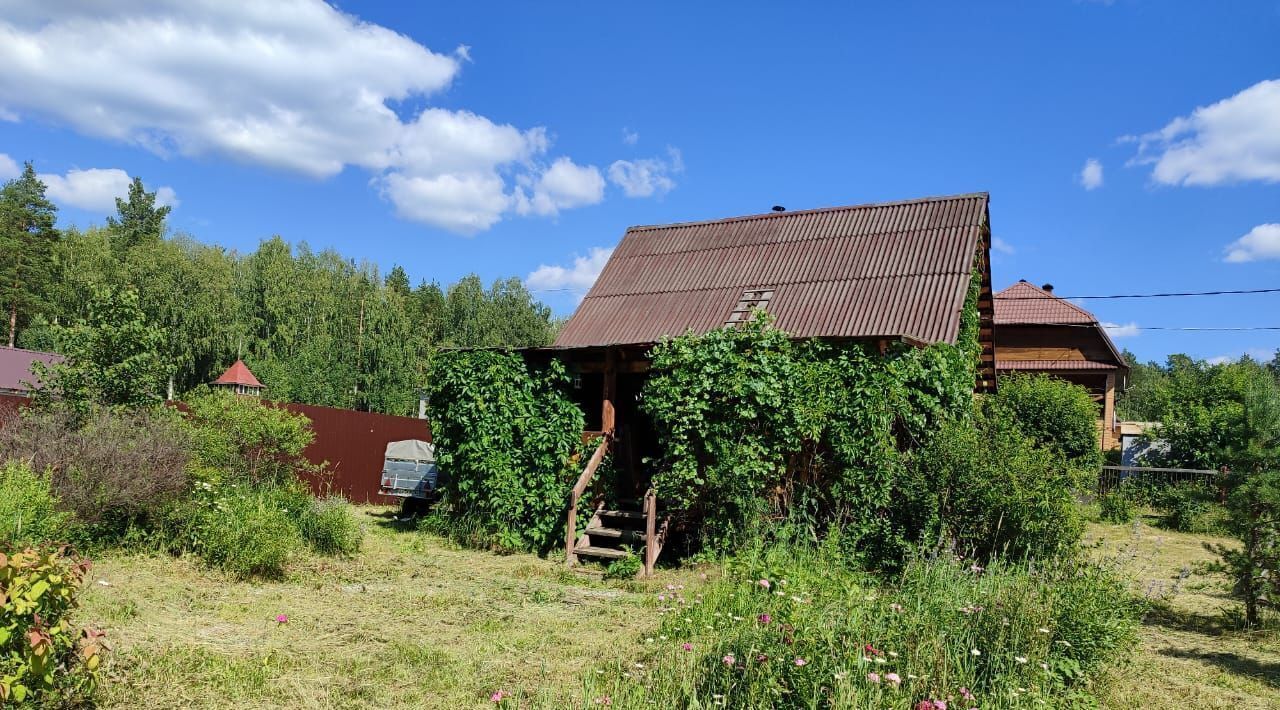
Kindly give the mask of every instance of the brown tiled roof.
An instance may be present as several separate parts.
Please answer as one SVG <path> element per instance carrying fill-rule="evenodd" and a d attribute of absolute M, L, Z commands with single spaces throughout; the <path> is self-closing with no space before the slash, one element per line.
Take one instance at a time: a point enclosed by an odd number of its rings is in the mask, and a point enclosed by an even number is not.
<path fill-rule="evenodd" d="M 37 379 L 32 372 L 32 367 L 35 362 L 42 362 L 51 365 L 61 362 L 65 359 L 59 354 L 6 347 L 0 346 L 0 391 L 25 392 L 30 388 L 24 382 L 38 383 Z"/>
<path fill-rule="evenodd" d="M 629 228 L 596 282 L 556 340 L 556 348 L 651 343 L 690 331 L 702 333 L 724 325 L 751 290 L 770 292 L 765 309 L 775 317 L 777 326 L 796 337 L 900 337 L 921 342 L 954 342 L 975 258 L 988 223 L 988 194 L 980 193 L 912 201 L 765 214 L 712 221 Z"/>
<path fill-rule="evenodd" d="M 995 367 L 998 371 L 1027 370 L 1116 370 L 1122 367 L 1114 362 L 1108 362 L 1089 360 L 1005 360 L 997 358 Z"/>
<path fill-rule="evenodd" d="M 243 362 L 242 360 L 237 360 L 234 364 L 227 369 L 222 375 L 212 383 L 216 385 L 241 385 L 262 388 L 262 384 Z"/>
<path fill-rule="evenodd" d="M 994 304 L 995 324 L 1022 325 L 1049 324 L 1093 324 L 1098 321 L 1091 313 L 1026 281 L 1019 281 L 996 294 Z"/>

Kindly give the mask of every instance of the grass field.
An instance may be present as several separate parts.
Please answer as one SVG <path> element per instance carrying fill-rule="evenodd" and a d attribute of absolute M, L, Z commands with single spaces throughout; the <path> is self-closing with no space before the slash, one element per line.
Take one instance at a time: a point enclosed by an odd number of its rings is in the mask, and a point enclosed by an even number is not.
<path fill-rule="evenodd" d="M 106 628 L 113 646 L 102 696 L 103 707 L 425 707 L 430 708 L 491 707 L 490 695 L 500 689 L 523 698 L 522 706 L 566 707 L 581 699 L 582 679 L 596 667 L 613 667 L 639 654 L 645 638 L 656 630 L 655 590 L 669 583 L 697 586 L 696 573 L 665 571 L 653 582 L 604 582 L 598 573 L 568 571 L 556 560 L 462 550 L 440 538 L 397 528 L 386 509 L 370 508 L 360 512 L 368 532 L 362 552 L 353 561 L 304 557 L 287 579 L 274 582 L 237 582 L 188 558 L 114 555 L 97 561 L 84 596 L 82 618 Z M 1093 524 L 1088 535 L 1100 554 L 1119 558 L 1143 593 L 1160 600 L 1144 625 L 1140 649 L 1112 677 L 1104 694 L 1108 707 L 1280 708 L 1280 634 L 1234 631 L 1228 613 L 1238 606 L 1226 597 L 1226 579 L 1182 573 L 1213 556 L 1202 549 L 1203 536 L 1172 533 L 1142 524 L 1123 526 Z"/>
<path fill-rule="evenodd" d="M 597 574 L 568 571 L 562 564 L 526 555 L 503 556 L 459 549 L 439 538 L 397 529 L 386 510 L 370 509 L 361 512 L 369 533 L 356 560 L 306 559 L 282 582 L 235 582 L 195 561 L 157 556 L 110 556 L 94 565 L 81 616 L 106 628 L 113 647 L 101 703 L 106 707 L 414 707 L 447 708 L 490 706 L 489 696 L 498 689 L 538 698 L 551 707 L 565 694 L 577 696 L 584 669 L 633 645 L 644 630 L 655 625 L 650 583 L 604 583 Z"/>
<path fill-rule="evenodd" d="M 1180 707 L 1211 708 L 1280 708 L 1280 631 L 1249 632 L 1238 630 L 1233 619 L 1242 607 L 1228 597 L 1229 583 L 1224 576 L 1195 574 L 1198 566 L 1215 558 L 1203 546 L 1203 541 L 1231 544 L 1231 540 L 1162 530 L 1140 521 L 1131 525 L 1092 524 L 1086 538 L 1098 546 L 1098 554 L 1119 558 L 1145 595 L 1156 600 L 1141 630 L 1141 645 L 1131 662 L 1118 670 L 1105 693 L 1108 708 Z"/>

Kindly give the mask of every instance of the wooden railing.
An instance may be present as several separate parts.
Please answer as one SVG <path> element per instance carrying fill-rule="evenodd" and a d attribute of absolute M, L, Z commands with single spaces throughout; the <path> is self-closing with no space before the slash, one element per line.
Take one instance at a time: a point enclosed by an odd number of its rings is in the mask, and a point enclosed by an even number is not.
<path fill-rule="evenodd" d="M 1108 466 L 1102 466 L 1097 485 L 1097 493 L 1102 494 L 1108 492 L 1125 480 L 1140 485 L 1170 485 L 1190 481 L 1195 481 L 1212 485 L 1220 485 L 1226 476 L 1223 471 L 1210 469 L 1194 469 L 1127 466 Z"/>
<path fill-rule="evenodd" d="M 664 544 L 668 529 L 669 519 L 664 520 L 660 528 L 657 524 L 657 502 L 655 490 L 651 487 L 646 492 L 643 501 L 643 510 L 645 517 L 645 551 L 643 573 L 646 577 L 652 575 L 656 561 Z"/>
<path fill-rule="evenodd" d="M 567 564 L 571 566 L 577 563 L 575 548 L 577 541 L 577 511 L 581 498 L 588 488 L 599 466 L 608 452 L 611 439 L 611 433 L 606 432 L 571 491 L 567 517 L 565 547 Z"/>

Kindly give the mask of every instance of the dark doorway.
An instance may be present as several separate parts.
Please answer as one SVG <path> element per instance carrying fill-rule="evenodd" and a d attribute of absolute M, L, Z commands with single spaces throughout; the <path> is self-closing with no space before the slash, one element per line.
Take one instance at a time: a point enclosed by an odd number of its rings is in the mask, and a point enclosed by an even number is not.
<path fill-rule="evenodd" d="M 659 440 L 651 418 L 643 412 L 640 403 L 643 387 L 648 375 L 639 373 L 617 374 L 616 422 L 619 438 L 615 459 L 617 470 L 623 474 L 620 483 L 625 489 L 624 494 L 641 497 L 650 485 L 654 471 L 653 467 L 660 456 Z"/>

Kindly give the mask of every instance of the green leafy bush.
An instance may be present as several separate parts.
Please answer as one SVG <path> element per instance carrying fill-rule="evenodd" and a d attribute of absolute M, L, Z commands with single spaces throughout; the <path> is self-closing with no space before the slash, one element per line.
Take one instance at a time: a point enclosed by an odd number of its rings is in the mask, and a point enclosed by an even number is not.
<path fill-rule="evenodd" d="M 985 569 L 944 556 L 912 560 L 900 574 L 885 580 L 852 567 L 838 533 L 819 545 L 787 543 L 751 547 L 726 563 L 726 575 L 696 589 L 662 591 L 653 602 L 661 622 L 659 642 L 637 648 L 643 670 L 637 671 L 630 659 L 613 673 L 587 675 L 587 698 L 607 696 L 620 707 L 695 707 L 711 702 L 730 708 L 915 708 L 921 700 L 942 700 L 959 707 L 1006 708 L 1091 705 L 1090 680 L 1134 642 L 1142 608 L 1113 570 L 1074 556 L 1044 563 L 994 562 Z"/>
<path fill-rule="evenodd" d="M 0 705 L 75 707 L 88 704 L 98 680 L 102 634 L 89 629 L 77 630 L 68 619 L 77 605 L 76 595 L 90 564 L 61 550 L 49 551 L 26 550 L 0 554 Z"/>
<path fill-rule="evenodd" d="M 1134 502 L 1127 492 L 1118 487 L 1115 489 L 1104 493 L 1098 497 L 1098 501 L 1100 512 L 1100 517 L 1103 521 L 1118 524 L 1125 524 L 1133 521 L 1136 516 L 1136 508 Z"/>
<path fill-rule="evenodd" d="M 67 534 L 70 516 L 57 510 L 57 501 L 52 492 L 49 477 L 35 472 L 24 462 L 10 461 L 0 465 L 0 549 L 13 549 L 31 545 L 39 545 L 64 538 Z"/>
<path fill-rule="evenodd" d="M 236 396 L 227 392 L 211 391 L 206 388 L 187 398 L 187 416 L 194 442 L 194 456 L 199 479 L 213 483 L 221 481 L 278 484 L 292 482 L 300 473 L 314 472 L 314 467 L 303 458 L 303 451 L 315 439 L 307 416 L 268 405 L 255 398 Z"/>
<path fill-rule="evenodd" d="M 1002 376 L 996 393 L 985 398 L 985 406 L 1006 411 L 1024 432 L 1040 445 L 1055 448 L 1072 461 L 1080 464 L 1095 465 L 1101 462 L 1098 425 L 1099 415 L 1098 406 L 1084 387 L 1042 374 L 1032 375 L 1014 374 Z"/>
<path fill-rule="evenodd" d="M 363 531 L 352 510 L 349 501 L 339 496 L 333 496 L 312 501 L 300 519 L 300 529 L 303 538 L 313 550 L 322 554 L 335 555 L 353 555 L 359 551 L 363 537 Z"/>
<path fill-rule="evenodd" d="M 209 564 L 220 567 L 239 577 L 282 577 L 287 564 L 304 543 L 299 527 L 299 520 L 310 504 L 307 494 L 285 486 L 242 485 L 229 488 L 203 511 L 197 527 L 195 545 L 197 551 Z"/>
<path fill-rule="evenodd" d="M 488 544 L 503 548 L 546 550 L 563 541 L 563 526 L 568 493 L 577 477 L 584 417 L 567 392 L 568 379 L 565 369 L 557 360 L 544 367 L 529 367 L 518 354 L 489 351 L 450 351 L 436 355 L 429 380 L 430 415 L 440 470 L 445 472 L 442 513 L 456 520 L 466 520 L 464 528 L 479 531 Z"/>
<path fill-rule="evenodd" d="M 1082 536 L 1083 524 L 1073 493 L 1081 476 L 1058 451 L 1039 447 L 1023 433 L 1007 410 L 998 407 L 980 412 L 973 421 L 946 421 L 930 440 L 908 458 L 895 492 L 894 519 L 911 540 L 928 545 L 941 545 L 984 559 L 994 555 L 1046 557 L 1069 550 Z"/>
<path fill-rule="evenodd" d="M 898 451 L 915 445 L 929 430 L 948 418 L 968 415 L 975 371 L 965 348 L 941 344 L 922 349 L 896 346 L 883 356 L 860 344 L 796 343 L 764 314 L 740 326 L 666 340 L 653 350 L 651 374 L 641 403 L 656 425 L 665 451 L 654 482 L 658 494 L 670 507 L 698 521 L 706 545 L 712 550 L 731 550 L 762 512 L 772 507 L 790 515 L 792 505 L 801 501 L 820 524 L 836 521 L 894 558 L 902 553 L 885 523 Z"/>
<path fill-rule="evenodd" d="M 1216 490 L 1198 482 L 1183 482 L 1162 487 L 1154 495 L 1154 504 L 1162 513 L 1161 524 L 1169 529 L 1182 532 L 1205 532 L 1208 526 L 1205 519 L 1216 501 Z"/>
<path fill-rule="evenodd" d="M 614 560 L 608 564 L 604 575 L 606 579 L 635 579 L 643 568 L 643 559 L 628 547 L 624 549 L 628 556 Z"/>

